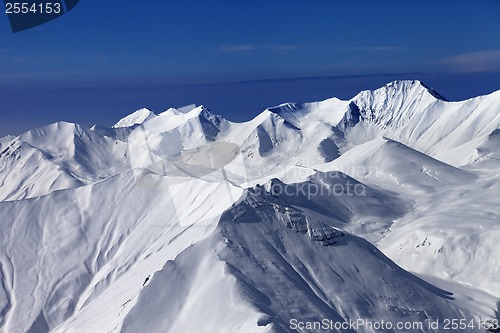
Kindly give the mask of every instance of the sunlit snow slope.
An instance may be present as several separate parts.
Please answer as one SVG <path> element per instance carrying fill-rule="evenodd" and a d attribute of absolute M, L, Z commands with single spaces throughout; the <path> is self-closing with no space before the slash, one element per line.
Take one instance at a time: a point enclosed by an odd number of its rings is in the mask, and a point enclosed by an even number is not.
<path fill-rule="evenodd" d="M 201 106 L 193 106 L 156 113 L 142 108 L 109 127 L 96 125 L 90 129 L 61 121 L 17 136 L 0 138 L 0 331 L 8 333 L 89 332 L 323 332 L 298 327 L 294 322 L 353 321 L 423 323 L 422 328 L 404 332 L 444 332 L 442 327 L 430 327 L 428 323 L 456 319 L 476 323 L 460 332 L 486 332 L 478 323 L 500 319 L 500 101 L 500 91 L 459 102 L 449 102 L 419 81 L 394 81 L 375 91 L 364 91 L 346 101 L 334 98 L 314 103 L 288 103 L 267 109 L 247 123 L 233 123 Z M 369 327 L 361 326 L 337 332 L 374 332 Z M 379 332 L 403 332 L 395 328 Z"/>

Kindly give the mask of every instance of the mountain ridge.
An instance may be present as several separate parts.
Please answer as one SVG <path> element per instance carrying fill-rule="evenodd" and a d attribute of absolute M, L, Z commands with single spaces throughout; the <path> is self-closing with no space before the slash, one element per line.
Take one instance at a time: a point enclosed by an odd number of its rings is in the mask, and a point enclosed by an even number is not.
<path fill-rule="evenodd" d="M 500 91 L 461 102 L 448 102 L 419 81 L 396 81 L 376 90 L 361 92 L 345 102 L 336 98 L 310 103 L 287 103 L 267 109 L 248 122 L 234 123 L 198 105 L 157 113 L 143 108 L 121 119 L 114 127 L 93 126 L 90 130 L 76 124 L 60 122 L 0 140 L 0 330 L 8 333 L 103 332 L 164 331 L 238 332 L 294 332 L 290 319 L 318 321 L 324 318 L 339 322 L 360 319 L 427 323 L 436 319 L 499 320 L 498 275 L 500 271 L 500 253 L 496 251 L 500 230 L 500 190 L 498 133 L 500 126 Z M 369 333 L 371 329 L 361 327 L 350 332 Z M 442 332 L 428 327 L 421 332 Z"/>

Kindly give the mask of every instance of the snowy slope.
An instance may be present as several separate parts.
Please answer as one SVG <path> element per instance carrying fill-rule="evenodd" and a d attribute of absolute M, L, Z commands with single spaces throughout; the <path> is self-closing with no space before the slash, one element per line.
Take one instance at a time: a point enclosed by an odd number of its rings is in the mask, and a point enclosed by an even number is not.
<path fill-rule="evenodd" d="M 448 102 L 438 98 L 434 92 L 418 81 L 398 81 L 389 84 L 382 88 L 371 92 L 362 92 L 351 100 L 360 108 L 360 123 L 371 128 L 376 125 L 377 131 L 391 138 L 406 144 L 416 149 L 439 159 L 439 155 L 459 146 L 476 139 L 485 137 L 500 126 L 500 92 L 495 92 L 489 95 L 470 99 L 462 102 Z M 356 132 L 355 126 L 353 130 L 355 136 Z M 462 154 L 468 152 L 462 150 Z"/>
<path fill-rule="evenodd" d="M 318 123 L 330 125 L 334 133 L 336 128 L 345 136 L 350 147 L 361 144 L 382 136 L 386 136 L 437 158 L 452 149 L 477 139 L 484 138 L 500 127 L 500 90 L 486 96 L 482 96 L 459 102 L 448 102 L 437 93 L 419 81 L 413 81 L 394 81 L 375 91 L 363 91 L 348 101 L 342 101 L 334 98 L 320 102 L 300 104 L 284 104 L 271 110 L 302 129 L 317 125 Z M 469 161 L 455 160 L 453 165 L 463 165 Z M 462 154 L 469 152 L 462 150 Z"/>
<path fill-rule="evenodd" d="M 79 125 L 64 122 L 60 122 L 27 132 L 3 144 L 0 154 L 0 200 L 15 200 L 35 197 L 47 194 L 57 190 L 72 188 L 107 178 L 129 168 L 129 164 L 126 155 L 127 144 L 96 133 Z"/>
<path fill-rule="evenodd" d="M 403 217 L 395 220 L 390 229 L 381 230 L 381 237 L 374 238 L 373 230 L 379 230 L 373 226 L 372 230 L 352 229 L 356 234 L 374 241 L 383 252 L 403 267 L 415 272 L 444 279 L 448 279 L 482 289 L 499 297 L 498 272 L 500 257 L 496 240 L 500 235 L 499 201 L 500 197 L 498 171 L 500 165 L 493 160 L 487 160 L 471 164 L 463 170 L 443 163 L 392 140 L 379 139 L 353 148 L 336 160 L 318 168 L 340 170 L 377 188 L 383 188 L 399 194 L 412 203 L 413 209 Z"/>
<path fill-rule="evenodd" d="M 208 182 L 200 180 L 190 183 L 190 191 L 181 191 L 175 188 L 154 190 L 138 186 L 131 171 L 119 175 L 95 184 L 64 191 L 60 191 L 35 199 L 1 203 L 2 220 L 0 240 L 2 245 L 1 261 L 3 280 L 3 292 L 7 295 L 2 312 L 4 330 L 8 332 L 26 332 L 37 319 L 52 330 L 63 322 L 76 326 L 76 332 L 106 332 L 119 324 L 121 319 L 118 315 L 125 308 L 121 306 L 138 293 L 144 281 L 148 276 L 161 268 L 165 260 L 173 258 L 186 247 L 207 235 L 224 209 L 240 196 L 241 189 L 229 189 L 224 182 Z M 217 203 L 210 199 L 213 194 L 218 197 Z"/>
<path fill-rule="evenodd" d="M 419 81 L 396 81 L 374 91 L 363 91 L 346 102 L 335 98 L 313 103 L 288 103 L 269 108 L 248 122 L 234 123 L 210 112 L 207 108 L 193 106 L 156 113 L 144 108 L 120 120 L 111 128 L 96 125 L 90 130 L 76 124 L 60 122 L 0 141 L 0 332 L 57 332 L 310 332 L 290 327 L 290 319 L 317 321 L 325 318 L 340 322 L 357 319 L 415 322 L 449 318 L 499 319 L 500 255 L 497 244 L 500 234 L 500 159 L 500 91 L 461 102 L 449 102 Z M 425 332 L 442 332 L 438 329 L 421 329 Z M 350 331 L 371 332 L 367 327 Z M 484 332 L 469 328 L 463 332 Z"/>
<path fill-rule="evenodd" d="M 379 138 L 351 149 L 335 160 L 330 163 L 324 164 L 318 167 L 319 169 L 332 170 L 340 170 L 352 175 L 357 178 L 368 179 L 382 187 L 400 191 L 405 191 L 416 194 L 424 194 L 431 193 L 446 185 L 463 184 L 471 183 L 478 177 L 474 174 L 442 162 L 409 147 L 399 142 L 386 138 Z"/>
<path fill-rule="evenodd" d="M 194 245 L 158 272 L 140 295 L 137 304 L 125 320 L 123 332 L 135 332 L 139 330 L 169 332 L 191 331 L 210 332 L 290 332 L 290 321 L 294 319 L 320 321 L 325 318 L 341 322 L 349 319 L 368 318 L 373 321 L 416 322 L 454 317 L 468 318 L 471 314 L 463 313 L 454 306 L 450 295 L 403 271 L 367 242 L 310 218 L 293 205 L 285 204 L 286 196 L 275 197 L 261 189 L 248 190 L 241 200 L 223 215 L 217 230 L 211 238 Z M 211 307 L 205 305 L 205 299 L 211 299 Z M 160 289 L 163 297 L 156 297 Z M 364 327 L 358 332 L 369 332 Z"/>
<path fill-rule="evenodd" d="M 500 194 L 499 175 L 494 176 L 477 172 L 481 177 L 473 183 L 467 182 L 453 186 L 443 186 L 432 193 L 422 197 L 415 197 L 416 204 L 412 213 L 397 221 L 385 238 L 377 244 L 381 250 L 405 268 L 424 274 L 463 283 L 488 292 L 500 298 L 500 281 L 498 277 L 500 273 L 500 251 L 498 251 L 498 239 L 500 235 L 500 220 L 498 211 Z M 498 174 L 498 163 L 496 169 Z"/>

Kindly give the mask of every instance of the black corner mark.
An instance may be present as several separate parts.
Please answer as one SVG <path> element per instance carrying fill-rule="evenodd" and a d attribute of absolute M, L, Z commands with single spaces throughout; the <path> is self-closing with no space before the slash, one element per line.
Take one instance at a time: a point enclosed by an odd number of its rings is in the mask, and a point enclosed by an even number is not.
<path fill-rule="evenodd" d="M 78 4 L 79 0 L 4 0 L 5 8 L 5 13 L 8 15 L 12 31 L 17 32 L 29 29 L 48 22 L 63 15 L 74 8 Z"/>

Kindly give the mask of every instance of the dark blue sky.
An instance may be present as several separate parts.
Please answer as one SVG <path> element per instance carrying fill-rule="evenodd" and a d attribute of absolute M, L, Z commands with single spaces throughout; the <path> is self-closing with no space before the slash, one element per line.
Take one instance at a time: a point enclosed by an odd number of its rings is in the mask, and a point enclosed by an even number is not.
<path fill-rule="evenodd" d="M 161 111 L 170 106 L 180 106 L 193 103 L 205 104 L 215 112 L 236 120 L 248 119 L 267 106 L 288 101 L 305 101 L 335 96 L 348 98 L 357 91 L 370 88 L 396 78 L 420 78 L 450 99 L 460 99 L 500 89 L 500 1 L 332 1 L 312 0 L 262 1 L 180 1 L 160 0 L 138 1 L 99 1 L 81 0 L 76 8 L 60 18 L 39 27 L 15 34 L 11 33 L 6 15 L 0 13 L 0 114 L 2 121 L 0 134 L 17 133 L 27 128 L 63 119 L 88 125 L 95 122 L 107 124 L 141 106 L 149 106 Z M 265 79 L 329 76 L 356 75 L 341 78 L 261 81 Z M 235 84 L 209 84 L 214 83 L 257 80 Z M 375 73 L 395 74 L 389 75 L 366 76 Z"/>

